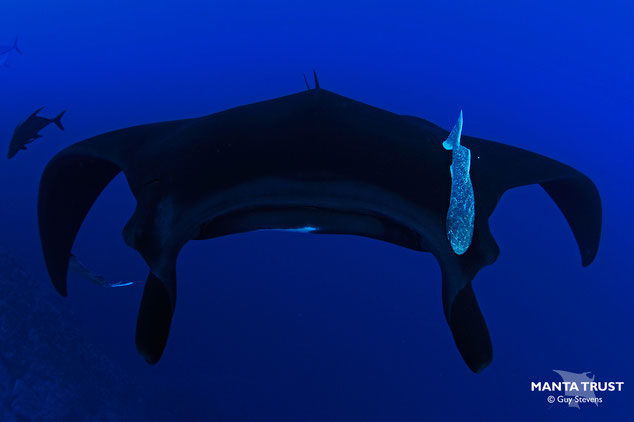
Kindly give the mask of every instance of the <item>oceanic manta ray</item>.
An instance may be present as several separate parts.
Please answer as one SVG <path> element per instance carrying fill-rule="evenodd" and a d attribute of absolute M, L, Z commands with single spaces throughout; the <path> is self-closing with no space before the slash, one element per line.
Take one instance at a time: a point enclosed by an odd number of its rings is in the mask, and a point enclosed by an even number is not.
<path fill-rule="evenodd" d="M 140 354 L 152 365 L 160 359 L 166 344 L 176 301 L 176 260 L 186 242 L 263 229 L 284 229 L 320 234 L 358 235 L 433 254 L 441 266 L 443 311 L 459 351 L 471 371 L 481 372 L 492 360 L 492 347 L 488 330 L 470 284 L 479 270 L 495 261 L 500 251 L 489 229 L 488 220 L 504 191 L 524 185 L 539 184 L 561 209 L 575 236 L 584 267 L 592 262 L 597 252 L 601 229 L 601 204 L 598 191 L 590 179 L 567 165 L 528 151 L 503 144 L 463 135 L 459 142 L 471 152 L 470 174 L 475 208 L 472 240 L 462 255 L 454 251 L 447 236 L 447 219 L 452 182 L 450 171 L 453 153 L 442 146 L 450 133 L 421 118 L 396 114 L 317 88 L 196 118 L 143 125 L 106 133 L 69 146 L 51 159 L 43 173 L 39 189 L 38 208 L 40 235 L 46 266 L 55 288 L 63 296 L 67 296 L 67 270 L 74 239 L 89 209 L 108 183 L 122 171 L 137 202 L 136 210 L 122 232 L 125 242 L 140 253 L 149 268 L 136 328 L 136 345 Z"/>

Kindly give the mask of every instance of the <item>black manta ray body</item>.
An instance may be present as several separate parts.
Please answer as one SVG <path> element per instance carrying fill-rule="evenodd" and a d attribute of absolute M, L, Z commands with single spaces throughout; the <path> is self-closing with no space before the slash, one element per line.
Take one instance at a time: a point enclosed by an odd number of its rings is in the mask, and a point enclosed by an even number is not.
<path fill-rule="evenodd" d="M 463 255 L 455 254 L 448 241 L 445 228 L 451 188 L 450 166 L 453 153 L 442 148 L 448 132 L 420 118 L 399 115 L 358 102 L 319 88 L 267 101 L 246 105 L 198 118 L 144 125 L 102 134 L 70 146 L 55 156 L 48 164 L 41 178 L 38 203 L 39 228 L 45 261 L 54 286 L 63 297 L 67 294 L 66 277 L 73 241 L 89 209 L 106 185 L 122 170 L 137 201 L 137 208 L 122 232 L 125 242 L 140 253 L 150 269 L 138 317 L 136 336 L 137 351 L 150 363 L 157 363 L 165 348 L 176 301 L 176 262 L 180 250 L 190 239 L 198 240 L 261 229 L 310 229 L 313 234 L 351 234 L 378 239 L 418 251 L 431 252 L 441 265 L 443 310 L 460 353 L 471 370 L 480 372 L 492 361 L 491 339 L 470 283 L 479 270 L 495 261 L 499 252 L 487 222 L 502 194 L 510 188 L 539 183 L 563 212 L 576 238 L 584 266 L 590 264 L 596 255 L 601 231 L 601 201 L 593 181 L 571 167 L 532 152 L 486 140 L 463 136 L 461 142 L 473 155 L 470 172 L 475 198 L 475 218 L 472 243 Z"/>

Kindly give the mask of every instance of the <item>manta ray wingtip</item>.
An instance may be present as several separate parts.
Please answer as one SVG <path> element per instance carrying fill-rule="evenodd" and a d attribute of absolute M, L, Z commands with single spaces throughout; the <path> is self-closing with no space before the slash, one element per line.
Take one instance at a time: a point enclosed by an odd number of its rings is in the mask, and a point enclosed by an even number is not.
<path fill-rule="evenodd" d="M 79 153 L 75 146 L 69 148 L 55 156 L 46 167 L 42 175 L 38 194 L 37 211 L 39 232 L 43 255 L 49 275 L 54 286 L 61 296 L 67 297 L 67 276 L 72 247 L 77 233 L 93 203 L 105 187 L 121 170 L 115 163 L 97 157 Z"/>

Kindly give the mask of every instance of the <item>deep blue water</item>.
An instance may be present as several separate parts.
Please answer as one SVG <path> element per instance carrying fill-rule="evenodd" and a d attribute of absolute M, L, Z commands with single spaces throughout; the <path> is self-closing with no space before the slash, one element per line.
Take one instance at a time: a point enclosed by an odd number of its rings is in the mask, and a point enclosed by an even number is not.
<path fill-rule="evenodd" d="M 197 116 L 305 90 L 302 74 L 316 69 L 323 88 L 396 113 L 417 115 L 450 130 L 461 108 L 465 112 L 464 133 L 528 149 L 569 164 L 592 178 L 601 193 L 604 213 L 601 247 L 593 265 L 582 269 L 576 243 L 561 213 L 538 186 L 520 188 L 506 193 L 491 218 L 492 232 L 502 250 L 498 261 L 478 274 L 473 285 L 493 339 L 494 361 L 480 376 L 468 370 L 456 349 L 442 312 L 440 272 L 434 257 L 365 238 L 258 232 L 187 244 L 178 262 L 179 296 L 168 347 L 160 363 L 150 368 L 134 351 L 134 326 L 147 269 L 141 258 L 123 243 L 120 233 L 135 205 L 123 176 L 116 178 L 96 203 L 82 227 L 74 249 L 85 263 L 110 277 L 136 281 L 130 288 L 104 289 L 71 275 L 67 303 L 76 311 L 87 337 L 156 399 L 153 417 L 169 411 L 180 420 L 272 421 L 567 420 L 620 420 L 631 418 L 633 368 L 633 195 L 631 123 L 634 117 L 634 7 L 631 2 L 516 1 L 512 2 L 333 2 L 107 2 L 4 0 L 0 6 L 0 44 L 10 44 L 17 34 L 23 54 L 10 56 L 9 67 L 0 69 L 2 104 L 0 130 L 7 146 L 14 127 L 38 107 L 47 106 L 42 114 L 50 117 L 67 108 L 64 133 L 51 126 L 28 150 L 0 163 L 0 242 L 27 263 L 31 274 L 52 290 L 41 256 L 36 220 L 36 192 L 45 163 L 65 146 L 99 133 L 138 124 Z M 547 393 L 530 392 L 530 381 L 558 381 L 553 369 L 594 372 L 597 381 L 625 381 L 624 392 L 603 393 L 604 403 L 575 409 L 546 402 Z"/>

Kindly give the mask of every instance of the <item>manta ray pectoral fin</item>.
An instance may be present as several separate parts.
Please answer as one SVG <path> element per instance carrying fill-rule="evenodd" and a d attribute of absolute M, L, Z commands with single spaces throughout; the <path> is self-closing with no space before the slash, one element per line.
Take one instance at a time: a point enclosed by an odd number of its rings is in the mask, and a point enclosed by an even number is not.
<path fill-rule="evenodd" d="M 583 267 L 589 265 L 594 259 L 598 250 L 602 227 L 602 207 L 599 193 L 595 185 L 589 178 L 577 171 L 553 160 L 543 159 L 539 162 L 535 159 L 535 167 L 544 174 L 531 175 L 532 179 L 525 180 L 515 186 L 539 184 L 555 203 L 564 216 L 576 240 L 580 253 Z"/>
<path fill-rule="evenodd" d="M 602 224 L 602 209 L 600 196 L 597 188 L 588 177 L 571 167 L 549 158 L 526 150 L 469 136 L 462 135 L 462 143 L 471 150 L 471 174 L 476 200 L 476 215 L 489 218 L 502 194 L 512 188 L 528 185 L 539 184 L 548 194 L 564 215 L 576 239 L 581 255 L 583 265 L 587 267 L 594 259 L 599 247 Z M 436 126 L 424 120 L 411 116 L 401 116 L 406 120 L 420 127 L 430 130 Z M 446 136 L 445 132 L 438 128 L 441 132 L 439 137 Z"/>
<path fill-rule="evenodd" d="M 41 244 L 48 272 L 57 291 L 63 296 L 67 296 L 67 272 L 72 247 L 77 233 L 85 217 L 96 199 L 109 182 L 121 171 L 120 167 L 111 161 L 94 156 L 79 153 L 72 147 L 51 160 L 43 172 L 38 193 L 38 218 Z"/>
<path fill-rule="evenodd" d="M 149 364 L 155 364 L 160 360 L 166 345 L 169 334 L 172 318 L 174 311 L 176 296 L 176 280 L 173 270 L 166 280 L 161 279 L 151 272 L 147 279 L 138 316 L 136 330 L 136 344 L 137 350 Z"/>
<path fill-rule="evenodd" d="M 480 205 L 484 205 L 479 214 L 491 215 L 499 198 L 507 191 L 516 187 L 539 184 L 556 204 L 566 219 L 576 239 L 584 266 L 589 265 L 594 259 L 598 250 L 602 226 L 602 210 L 601 199 L 597 188 L 588 177 L 571 167 L 557 161 L 535 153 L 505 145 L 470 137 L 463 137 L 472 149 L 472 179 L 476 195 L 481 197 Z"/>
<path fill-rule="evenodd" d="M 587 266 L 592 263 L 597 253 L 600 240 L 602 221 L 602 209 L 599 194 L 595 185 L 588 178 L 580 176 L 543 182 L 539 184 L 548 194 L 562 212 L 572 231 L 580 251 L 583 266 Z"/>

